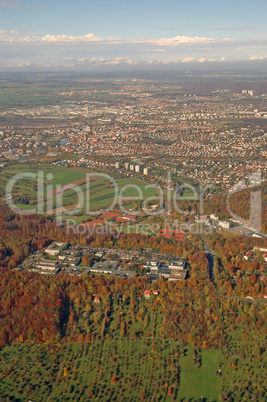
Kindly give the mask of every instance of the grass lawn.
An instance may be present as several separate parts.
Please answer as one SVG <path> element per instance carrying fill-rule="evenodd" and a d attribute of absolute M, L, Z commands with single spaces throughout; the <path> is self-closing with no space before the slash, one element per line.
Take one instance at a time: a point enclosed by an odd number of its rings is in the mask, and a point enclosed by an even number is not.
<path fill-rule="evenodd" d="M 217 401 L 220 394 L 221 384 L 221 377 L 217 377 L 216 373 L 220 363 L 221 352 L 218 350 L 205 350 L 201 351 L 202 364 L 200 368 L 196 368 L 193 359 L 193 348 L 187 345 L 186 350 L 187 348 L 186 356 L 181 356 L 180 364 L 181 366 L 181 380 L 179 392 L 178 394 L 179 398 L 193 398 L 193 400 L 198 399 L 201 397 L 205 398 L 209 401 Z"/>

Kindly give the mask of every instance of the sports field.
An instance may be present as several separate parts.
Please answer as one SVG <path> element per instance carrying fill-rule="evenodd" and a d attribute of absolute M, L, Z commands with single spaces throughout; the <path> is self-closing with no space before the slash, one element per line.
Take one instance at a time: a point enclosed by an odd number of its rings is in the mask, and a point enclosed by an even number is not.
<path fill-rule="evenodd" d="M 99 211 L 110 208 L 117 208 L 122 210 L 122 204 L 125 209 L 130 211 L 138 208 L 143 201 L 151 197 L 158 197 L 157 190 L 145 182 L 137 178 L 117 178 L 113 180 L 111 176 L 85 168 L 77 167 L 69 167 L 59 166 L 55 167 L 35 165 L 17 164 L 2 169 L 0 185 L 2 191 L 6 191 L 6 186 L 15 175 L 20 174 L 21 175 L 10 190 L 9 194 L 17 207 L 24 210 L 30 210 L 39 206 L 39 214 L 42 210 L 46 214 L 51 216 L 61 211 L 67 215 L 72 211 L 89 214 L 91 212 Z M 37 203 L 39 193 L 43 201 Z M 28 173 L 34 173 L 35 177 L 28 177 Z"/>

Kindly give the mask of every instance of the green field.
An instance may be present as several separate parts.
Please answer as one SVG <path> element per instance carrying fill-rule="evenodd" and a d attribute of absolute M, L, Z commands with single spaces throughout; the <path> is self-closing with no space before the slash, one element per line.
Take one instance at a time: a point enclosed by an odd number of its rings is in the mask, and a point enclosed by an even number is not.
<path fill-rule="evenodd" d="M 29 105 L 37 106 L 40 105 L 47 105 L 63 103 L 66 100 L 57 96 L 56 96 L 58 92 L 70 90 L 66 87 L 47 86 L 40 84 L 32 84 L 14 83 L 10 84 L 6 83 L 0 87 L 0 109 L 8 109 L 20 107 L 29 107 Z"/>
<path fill-rule="evenodd" d="M 25 344 L 9 346 L 0 351 L 0 396 L 6 400 L 21 401 L 27 401 L 31 399 L 35 401 L 80 401 L 97 400 L 106 401 L 115 400 L 120 401 L 124 400 L 131 401 L 145 400 L 156 401 L 193 400 L 199 400 L 200 396 L 206 401 L 217 401 L 220 393 L 221 382 L 219 377 L 215 377 L 220 355 L 220 351 L 206 350 L 201 352 L 202 358 L 202 365 L 199 369 L 193 368 L 192 347 L 186 347 L 187 355 L 179 359 L 179 348 L 175 340 L 145 339 L 139 340 L 123 339 L 115 340 L 96 341 L 91 343 L 80 343 L 57 345 L 30 345 Z"/>
<path fill-rule="evenodd" d="M 208 401 L 217 401 L 220 394 L 221 384 L 221 377 L 216 376 L 217 370 L 220 366 L 221 350 L 201 350 L 201 364 L 200 368 L 196 368 L 193 359 L 193 350 L 191 346 L 186 346 L 186 355 L 181 357 L 180 363 L 181 367 L 181 381 L 179 393 L 179 398 L 193 398 L 193 400 L 203 397 L 207 398 Z"/>
<path fill-rule="evenodd" d="M 83 207 L 80 212 L 86 212 L 86 204 L 89 198 L 89 207 L 90 211 L 94 211 L 107 208 L 113 204 L 116 192 L 112 182 L 109 178 L 96 173 L 89 169 L 76 167 L 71 168 L 62 166 L 55 167 L 21 164 L 12 165 L 1 170 L 0 188 L 5 191 L 7 184 L 11 178 L 18 174 L 42 172 L 43 176 L 44 202 L 44 212 L 48 215 L 54 215 L 56 211 L 56 205 L 62 206 L 71 210 L 74 209 L 78 202 L 77 192 L 73 186 L 83 193 Z M 118 187 L 118 193 L 123 199 L 123 204 L 126 209 L 136 209 L 139 202 L 139 208 L 141 202 L 146 199 L 157 195 L 156 190 L 140 179 L 136 178 L 116 178 L 115 181 Z M 21 209 L 28 210 L 37 207 L 37 178 L 29 178 L 25 176 L 21 178 L 14 184 L 12 196 L 17 207 Z M 48 206 L 47 201 L 49 197 L 52 201 L 53 208 Z M 90 174 L 89 188 L 86 180 L 86 174 Z M 136 197 L 141 197 L 141 199 L 136 201 Z"/>

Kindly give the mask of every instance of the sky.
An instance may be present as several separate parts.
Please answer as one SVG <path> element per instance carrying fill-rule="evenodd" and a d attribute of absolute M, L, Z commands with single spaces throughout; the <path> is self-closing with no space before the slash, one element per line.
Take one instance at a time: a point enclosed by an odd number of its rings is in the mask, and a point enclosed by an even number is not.
<path fill-rule="evenodd" d="M 0 0 L 0 69 L 8 71 L 14 69 L 22 70 L 43 68 L 48 69 L 76 69 L 98 68 L 102 66 L 118 66 L 193 65 L 234 62 L 262 63 L 267 61 L 267 0 L 223 0 L 190 0 L 186 1 L 174 0 L 137 0 L 133 1 L 121 0 L 79 0 L 75 1 L 67 0 L 62 1 L 50 0 Z"/>

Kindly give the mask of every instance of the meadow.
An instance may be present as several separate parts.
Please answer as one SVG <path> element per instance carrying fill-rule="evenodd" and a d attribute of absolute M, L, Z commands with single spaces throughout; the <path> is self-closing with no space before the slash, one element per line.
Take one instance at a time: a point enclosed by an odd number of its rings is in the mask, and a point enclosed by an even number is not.
<path fill-rule="evenodd" d="M 19 344 L 6 347 L 0 351 L 0 396 L 9 401 L 26 401 L 30 400 L 39 401 L 79 401 L 98 400 L 105 401 L 116 400 L 121 401 L 127 394 L 127 401 L 148 400 L 152 401 L 197 400 L 202 396 L 202 400 L 213 401 L 218 400 L 221 384 L 221 379 L 216 374 L 220 352 L 212 350 L 201 351 L 203 365 L 199 368 L 194 367 L 192 351 L 191 347 L 185 347 L 186 355 L 180 358 L 180 350 L 176 340 L 158 339 L 142 339 L 138 340 L 122 339 L 116 340 L 95 341 L 88 343 L 79 343 L 55 345 L 36 345 Z"/>

